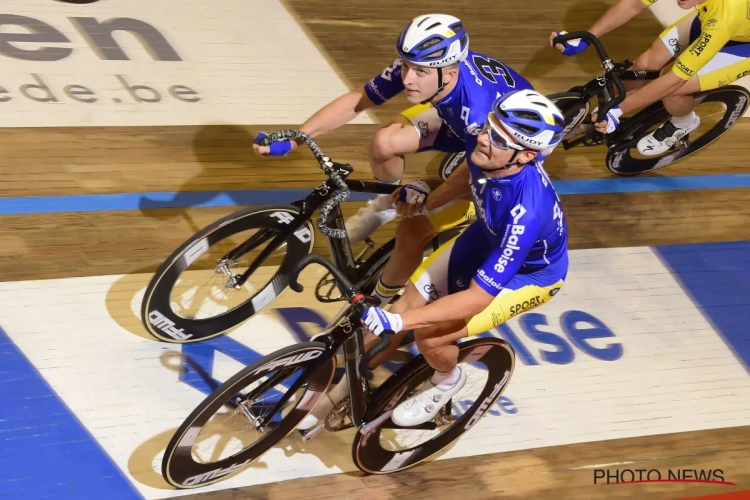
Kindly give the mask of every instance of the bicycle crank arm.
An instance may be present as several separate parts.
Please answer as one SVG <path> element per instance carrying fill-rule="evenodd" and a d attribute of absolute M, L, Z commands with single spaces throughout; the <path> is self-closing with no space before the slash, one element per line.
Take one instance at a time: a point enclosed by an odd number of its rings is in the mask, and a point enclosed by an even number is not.
<path fill-rule="evenodd" d="M 300 430 L 301 437 L 303 442 L 309 442 L 319 434 L 325 429 L 325 425 L 321 422 L 319 425 L 309 430 L 305 431 Z"/>
<path fill-rule="evenodd" d="M 391 417 L 393 410 L 390 410 L 373 420 L 365 424 L 360 427 L 360 431 L 364 436 L 370 433 L 380 426 L 380 425 Z"/>

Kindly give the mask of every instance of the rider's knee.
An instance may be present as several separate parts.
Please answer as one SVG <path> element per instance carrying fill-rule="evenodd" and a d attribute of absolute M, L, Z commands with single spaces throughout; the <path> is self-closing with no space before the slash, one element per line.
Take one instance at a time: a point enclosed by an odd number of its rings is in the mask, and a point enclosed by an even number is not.
<path fill-rule="evenodd" d="M 420 353 L 427 357 L 443 348 L 448 344 L 439 334 L 439 327 L 426 327 L 415 332 L 416 346 Z"/>
<path fill-rule="evenodd" d="M 673 57 L 672 53 L 666 48 L 661 40 L 658 39 L 634 61 L 633 69 L 654 71 L 663 69 Z"/>
<path fill-rule="evenodd" d="M 410 141 L 408 135 L 416 135 L 411 124 L 408 125 L 400 122 L 395 122 L 378 129 L 373 136 L 370 142 L 369 152 L 372 159 L 378 161 L 382 161 L 416 151 L 416 148 L 411 148 L 406 146 Z M 412 149 L 415 151 L 408 151 Z"/>

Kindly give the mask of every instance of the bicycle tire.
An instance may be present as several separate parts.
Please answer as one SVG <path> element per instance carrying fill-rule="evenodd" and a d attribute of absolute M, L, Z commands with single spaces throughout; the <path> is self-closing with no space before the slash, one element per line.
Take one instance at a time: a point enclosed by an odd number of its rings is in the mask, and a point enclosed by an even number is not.
<path fill-rule="evenodd" d="M 443 180 L 447 180 L 448 178 L 465 159 L 466 155 L 466 151 L 455 152 L 447 153 L 443 158 L 438 168 L 439 177 Z"/>
<path fill-rule="evenodd" d="M 642 110 L 630 118 L 622 125 L 625 129 L 616 143 L 610 145 L 606 158 L 607 168 L 618 176 L 633 176 L 665 167 L 696 153 L 718 139 L 735 125 L 747 110 L 750 103 L 750 92 L 743 87 L 731 85 L 694 94 L 694 105 L 706 102 L 723 102 L 726 106 L 725 114 L 714 126 L 694 142 L 689 142 L 686 147 L 661 156 L 643 159 L 633 157 L 630 152 L 651 127 L 664 122 L 671 116 L 660 101 Z"/>
<path fill-rule="evenodd" d="M 574 92 L 562 92 L 547 96 L 560 110 L 563 114 L 565 126 L 562 139 L 565 140 L 589 115 L 589 102 L 582 97 L 580 93 Z"/>
<path fill-rule="evenodd" d="M 312 251 L 315 237 L 313 222 L 308 220 L 303 226 L 286 240 L 286 254 L 281 265 L 273 277 L 252 297 L 231 309 L 211 318 L 201 319 L 185 318 L 173 313 L 170 301 L 171 290 L 183 271 L 194 261 L 209 249 L 213 243 L 248 229 L 264 228 L 280 230 L 301 212 L 299 208 L 288 204 L 270 204 L 257 206 L 235 212 L 214 222 L 192 236 L 168 257 L 156 271 L 148 285 L 141 304 L 141 319 L 144 326 L 151 335 L 162 341 L 172 343 L 187 343 L 203 341 L 218 336 L 249 319 L 270 305 L 288 286 L 290 280 L 289 275 L 297 261 Z"/>
<path fill-rule="evenodd" d="M 332 382 L 336 366 L 334 352 L 321 342 L 310 341 L 289 346 L 268 355 L 241 370 L 214 390 L 195 408 L 176 430 L 166 448 L 162 461 L 162 476 L 172 486 L 183 489 L 202 487 L 227 479 L 243 471 L 273 446 L 293 431 L 317 404 Z M 306 376 L 307 388 L 295 407 L 283 418 L 276 428 L 249 447 L 234 455 L 209 464 L 197 463 L 192 457 L 191 450 L 204 424 L 240 390 L 265 374 L 256 371 L 275 362 L 268 370 L 273 370 L 281 360 L 291 360 L 282 366 L 309 367 Z M 321 352 L 318 356 L 299 359 L 309 352 Z"/>
<path fill-rule="evenodd" d="M 406 450 L 395 452 L 381 448 L 379 439 L 381 428 L 377 428 L 365 435 L 357 431 L 352 446 L 352 458 L 356 466 L 362 471 L 368 474 L 388 474 L 405 470 L 424 462 L 458 439 L 481 419 L 502 394 L 511 380 L 515 366 L 515 354 L 513 348 L 506 341 L 493 337 L 481 337 L 459 343 L 459 362 L 474 362 L 488 358 L 485 362 L 489 372 L 487 382 L 479 397 L 459 418 L 438 435 L 422 444 Z M 412 390 L 427 379 L 434 372 L 421 354 L 405 365 L 382 385 L 373 397 L 372 410 L 368 415 L 368 422 L 385 412 L 394 408 L 407 397 Z"/>

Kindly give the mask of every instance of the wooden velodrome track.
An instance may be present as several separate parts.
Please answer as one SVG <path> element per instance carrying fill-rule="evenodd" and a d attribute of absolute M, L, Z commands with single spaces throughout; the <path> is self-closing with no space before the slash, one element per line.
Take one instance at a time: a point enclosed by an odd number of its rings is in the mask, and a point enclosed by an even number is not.
<path fill-rule="evenodd" d="M 181 127 L 4 129 L 0 152 L 3 174 L 0 197 L 123 193 L 180 192 L 313 187 L 322 180 L 316 165 L 304 151 L 282 159 L 260 159 L 252 154 L 251 143 L 257 132 L 296 126 L 287 122 L 263 126 L 212 125 Z M 645 485 L 604 490 L 592 482 L 591 464 L 633 463 L 647 468 L 722 467 L 737 485 L 720 492 L 750 490 L 750 454 L 747 450 L 749 428 L 732 428 L 554 447 L 430 463 L 396 475 L 368 477 L 353 473 L 266 484 L 246 489 L 197 494 L 188 498 L 220 500 L 247 498 L 454 498 L 461 495 L 471 498 L 679 498 L 717 492 L 699 484 Z M 592 50 L 577 58 L 564 58 L 545 44 L 551 29 L 584 30 L 612 3 L 528 0 L 453 2 L 442 0 L 408 2 L 349 0 L 345 10 L 340 3 L 320 0 L 289 0 L 286 4 L 350 87 L 360 86 L 393 59 L 393 39 L 406 20 L 421 13 L 446 11 L 459 14 L 470 31 L 473 49 L 495 55 L 524 74 L 541 92 L 561 92 L 596 75 L 599 68 Z M 235 207 L 173 209 L 145 202 L 139 211 L 8 215 L 0 217 L 0 273 L 3 281 L 12 281 L 149 272 L 199 227 L 233 211 Z M 570 232 L 570 247 L 576 249 L 750 240 L 750 191 L 744 188 L 563 196 Z M 664 176 L 746 173 L 750 126 L 746 118 L 711 148 L 653 175 Z M 355 178 L 370 178 L 366 154 L 368 139 L 379 125 L 350 125 L 319 140 L 321 147 L 335 159 L 349 162 L 356 168 Z M 552 179 L 602 179 L 612 177 L 603 165 L 603 148 L 557 152 L 544 164 Z M 611 56 L 618 60 L 636 56 L 648 46 L 663 27 L 647 12 L 604 40 Z M 436 156 L 428 154 L 407 158 L 407 180 L 436 174 Z M 384 124 L 405 105 L 398 99 L 373 111 L 374 118 Z M 377 233 L 378 243 L 393 235 L 394 223 Z M 344 211 L 350 215 L 361 204 L 348 202 Z M 325 251 L 322 238 L 317 239 L 318 250 Z"/>

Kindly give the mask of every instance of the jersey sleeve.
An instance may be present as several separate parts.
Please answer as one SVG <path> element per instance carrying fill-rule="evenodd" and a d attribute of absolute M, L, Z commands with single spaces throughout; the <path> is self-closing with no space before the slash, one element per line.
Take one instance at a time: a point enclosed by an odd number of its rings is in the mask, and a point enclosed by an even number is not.
<path fill-rule="evenodd" d="M 651 6 L 658 2 L 660 0 L 641 0 L 643 4 L 650 7 Z"/>
<path fill-rule="evenodd" d="M 674 63 L 672 72 L 684 80 L 689 80 L 717 54 L 730 39 L 730 27 L 724 17 L 723 9 L 720 2 L 714 2 L 713 12 L 709 12 L 706 17 L 711 20 L 703 24 L 701 32 L 694 42 L 681 53 Z"/>
<path fill-rule="evenodd" d="M 364 87 L 364 92 L 373 103 L 380 105 L 399 94 L 404 88 L 403 82 L 401 77 L 402 65 L 401 59 L 396 59 L 391 66 L 384 69 L 381 73 L 370 80 Z"/>
<path fill-rule="evenodd" d="M 474 278 L 478 285 L 491 295 L 495 296 L 511 281 L 523 264 L 535 243 L 538 232 L 538 224 L 535 216 L 524 208 L 522 204 L 517 204 L 510 212 L 510 219 L 502 234 L 501 244 L 496 246 L 485 261 L 479 268 Z"/>

